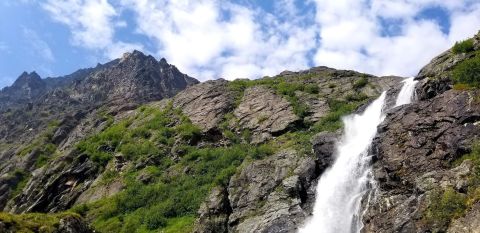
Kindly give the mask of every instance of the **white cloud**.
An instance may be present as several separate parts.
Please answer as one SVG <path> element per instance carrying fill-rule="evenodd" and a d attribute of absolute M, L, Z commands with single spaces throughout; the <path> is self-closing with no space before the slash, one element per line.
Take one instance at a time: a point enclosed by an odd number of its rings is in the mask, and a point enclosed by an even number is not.
<path fill-rule="evenodd" d="M 136 49 L 146 51 L 141 44 L 122 41 L 115 36 L 117 28 L 136 27 L 134 32 L 146 36 L 152 43 L 157 56 L 164 57 L 183 71 L 202 80 L 221 77 L 230 79 L 242 77 L 255 78 L 267 75 L 273 75 L 287 69 L 296 70 L 307 68 L 312 65 L 323 65 L 344 69 L 352 69 L 379 75 L 392 74 L 406 76 L 413 75 L 434 56 L 447 49 L 456 41 L 473 35 L 480 25 L 480 3 L 475 0 L 308 0 L 306 4 L 314 4 L 316 11 L 306 12 L 297 8 L 298 0 L 280 0 L 273 3 L 273 12 L 267 12 L 250 4 L 234 3 L 230 1 L 210 0 L 190 0 L 186 1 L 164 0 L 125 0 L 117 1 L 97 0 L 48 0 L 42 6 L 55 20 L 68 26 L 72 32 L 72 41 L 75 45 L 102 52 L 106 58 L 117 58 L 125 51 Z M 445 9 L 450 16 L 451 26 L 448 34 L 444 34 L 440 25 L 432 20 L 418 19 L 417 15 L 424 10 L 433 7 Z M 399 24 L 394 27 L 395 33 L 387 36 L 381 19 L 392 19 Z M 122 11 L 134 12 L 135 22 L 130 22 L 122 18 Z"/>
<path fill-rule="evenodd" d="M 32 30 L 27 28 L 23 28 L 23 33 L 26 40 L 32 47 L 36 54 L 37 55 L 45 59 L 46 61 L 51 62 L 55 60 L 53 53 L 50 47 L 36 32 Z"/>
<path fill-rule="evenodd" d="M 320 28 L 321 44 L 314 57 L 315 64 L 331 66 L 337 68 L 351 69 L 381 75 L 396 75 L 411 76 L 416 74 L 420 68 L 432 58 L 447 49 L 456 41 L 471 36 L 479 29 L 480 23 L 479 2 L 475 6 L 471 1 L 445 0 L 373 0 L 369 1 L 347 0 L 332 1 L 326 0 L 316 0 L 317 8 L 317 23 Z M 419 20 L 415 18 L 422 10 L 433 7 L 440 7 L 448 11 L 451 15 L 451 26 L 449 35 L 444 34 L 437 22 L 429 20 Z M 387 36 L 383 35 L 380 17 L 384 18 L 397 19 L 401 22 L 400 31 L 395 36 Z"/>
<path fill-rule="evenodd" d="M 51 15 L 53 19 L 68 26 L 72 32 L 73 38 L 73 44 L 84 47 L 88 49 L 98 50 L 102 51 L 107 58 L 115 58 L 119 55 L 118 51 L 133 48 L 140 49 L 144 47 L 139 44 L 120 42 L 114 41 L 115 25 L 122 27 L 126 24 L 122 21 L 114 22 L 114 17 L 118 16 L 118 13 L 112 5 L 106 0 L 47 0 L 42 6 Z"/>
<path fill-rule="evenodd" d="M 139 32 L 146 35 L 157 42 L 159 49 L 158 55 L 167 57 L 169 61 L 188 73 L 203 80 L 220 77 L 229 78 L 248 77 L 252 78 L 264 75 L 272 75 L 286 69 L 298 69 L 308 67 L 309 63 L 307 53 L 316 47 L 316 29 L 302 27 L 295 21 L 283 22 L 272 14 L 257 9 L 253 9 L 236 4 L 212 0 L 186 1 L 173 1 L 124 0 L 122 5 L 133 8 L 138 17 L 137 21 Z M 292 6 L 291 1 L 286 1 L 286 7 L 277 6 L 277 12 L 290 15 L 295 14 L 295 19 L 303 19 Z"/>

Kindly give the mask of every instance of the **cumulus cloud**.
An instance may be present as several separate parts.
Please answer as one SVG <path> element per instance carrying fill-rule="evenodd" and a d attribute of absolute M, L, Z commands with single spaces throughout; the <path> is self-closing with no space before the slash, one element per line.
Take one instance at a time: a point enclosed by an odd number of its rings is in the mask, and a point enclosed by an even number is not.
<path fill-rule="evenodd" d="M 193 0 L 187 1 L 163 0 L 125 0 L 117 1 L 97 0 L 48 0 L 43 6 L 55 20 L 68 26 L 72 32 L 72 42 L 77 45 L 104 53 L 106 57 L 114 58 L 126 51 L 134 49 L 146 50 L 141 44 L 121 41 L 115 36 L 118 28 L 126 28 L 129 23 L 135 28 L 134 33 L 145 36 L 154 45 L 155 55 L 165 58 L 185 72 L 202 80 L 222 77 L 228 79 L 248 77 L 253 78 L 276 74 L 284 70 L 299 70 L 315 65 L 323 65 L 344 69 L 352 69 L 379 75 L 392 74 L 406 76 L 415 75 L 421 67 L 436 55 L 447 49 L 456 41 L 473 35 L 480 25 L 480 3 L 476 0 L 312 0 L 305 1 L 293 0 L 274 1 L 272 9 L 267 11 L 248 1 Z M 447 32 L 440 23 L 427 17 L 420 17 L 423 10 L 436 9 L 446 12 L 450 24 Z M 122 19 L 122 12 L 131 12 L 134 16 L 134 23 Z M 300 9 L 301 4 L 312 6 Z"/>
<path fill-rule="evenodd" d="M 187 1 L 171 1 L 125 0 L 121 2 L 126 7 L 130 7 L 136 13 L 139 32 L 156 41 L 159 47 L 158 55 L 166 57 L 171 62 L 187 72 L 202 79 L 208 79 L 222 77 L 227 78 L 250 77 L 257 77 L 263 75 L 271 75 L 283 69 L 293 69 L 306 68 L 309 64 L 307 53 L 316 46 L 315 29 L 298 25 L 295 21 L 283 22 L 272 14 L 258 9 L 253 9 L 237 4 L 211 0 Z M 277 12 L 290 15 L 294 14 L 296 19 L 303 18 L 295 12 L 294 4 L 287 4 L 286 7 L 277 7 Z"/>
<path fill-rule="evenodd" d="M 47 0 L 42 6 L 51 15 L 53 19 L 68 26 L 71 30 L 73 37 L 72 42 L 76 45 L 84 47 L 88 49 L 99 50 L 103 52 L 109 58 L 114 58 L 118 57 L 121 50 L 126 51 L 136 49 L 143 49 L 142 45 L 134 43 L 119 42 L 114 39 L 115 25 L 124 26 L 124 22 L 113 20 L 119 14 L 114 7 L 106 0 Z"/>
<path fill-rule="evenodd" d="M 431 58 L 447 49 L 456 41 L 471 36 L 478 30 L 480 17 L 479 4 L 474 4 L 470 1 L 449 0 L 445 1 L 429 0 L 373 0 L 369 1 L 345 0 L 334 1 L 322 0 L 316 0 L 317 6 L 317 23 L 320 28 L 321 44 L 314 57 L 315 63 L 340 68 L 352 69 L 382 75 L 394 74 L 408 76 L 415 75 L 421 67 L 427 63 Z M 450 13 L 451 26 L 449 34 L 444 34 L 439 23 L 431 20 L 420 19 L 416 17 L 421 11 L 433 7 L 439 8 Z M 397 34 L 393 36 L 384 35 L 381 20 L 386 19 L 395 19 L 400 23 Z"/>

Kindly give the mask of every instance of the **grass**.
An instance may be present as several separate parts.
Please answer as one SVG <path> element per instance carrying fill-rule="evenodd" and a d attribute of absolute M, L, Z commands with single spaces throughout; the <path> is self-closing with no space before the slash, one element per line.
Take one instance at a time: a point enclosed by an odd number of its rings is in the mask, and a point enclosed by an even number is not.
<path fill-rule="evenodd" d="M 478 54 L 475 57 L 464 61 L 456 65 L 452 72 L 453 79 L 456 85 L 467 85 L 472 87 L 479 88 L 480 86 L 480 54 Z"/>
<path fill-rule="evenodd" d="M 133 125 L 133 119 L 127 119 L 112 125 L 101 132 L 79 143 L 76 147 L 79 153 L 87 154 L 92 160 L 103 167 L 112 159 L 115 153 L 122 153 L 127 159 L 132 161 L 144 159 L 148 157 L 161 157 L 164 149 L 172 147 L 177 137 L 185 141 L 197 140 L 201 136 L 201 131 L 197 126 L 193 125 L 187 117 L 183 116 L 181 112 L 174 109 L 170 103 L 165 109 L 161 110 L 145 106 L 139 108 L 139 114 L 136 120 L 140 123 Z M 179 123 L 175 126 L 175 122 Z"/>
<path fill-rule="evenodd" d="M 357 80 L 353 83 L 353 88 L 355 89 L 359 89 L 365 87 L 368 83 L 368 77 L 364 75 L 359 79 Z"/>
<path fill-rule="evenodd" d="M 25 187 L 28 182 L 30 175 L 24 171 L 19 169 L 17 169 L 13 172 L 12 176 L 14 176 L 17 181 L 15 185 L 12 187 L 12 191 L 10 195 L 10 197 L 14 197 L 18 195 L 22 192 L 24 187 Z"/>
<path fill-rule="evenodd" d="M 168 232 L 185 232 L 186 228 L 191 227 L 194 218 L 200 205 L 205 199 L 211 189 L 218 185 L 226 185 L 230 178 L 235 172 L 245 158 L 249 157 L 255 159 L 263 158 L 274 153 L 274 149 L 265 144 L 257 147 L 245 144 L 239 144 L 226 148 L 207 148 L 199 149 L 192 146 L 177 164 L 173 164 L 163 172 L 155 172 L 155 180 L 152 184 L 146 185 L 134 179 L 136 172 L 127 176 L 127 188 L 113 197 L 80 207 L 73 208 L 78 212 L 95 219 L 93 225 L 98 232 L 157 232 L 161 230 Z"/>
<path fill-rule="evenodd" d="M 452 52 L 455 54 L 467 53 L 472 51 L 474 50 L 473 39 L 468 39 L 466 40 L 460 41 L 455 43 L 455 44 L 452 48 Z"/>
<path fill-rule="evenodd" d="M 16 215 L 7 213 L 0 212 L 0 221 L 5 225 L 8 232 L 31 233 L 35 233 L 39 232 L 44 233 L 53 233 L 58 232 L 58 228 L 60 224 L 60 220 L 67 217 L 76 218 L 81 218 L 78 214 L 70 213 L 48 214 L 33 213 Z"/>
<path fill-rule="evenodd" d="M 320 132 L 324 131 L 333 132 L 343 127 L 343 124 L 341 120 L 342 117 L 352 113 L 368 99 L 363 99 L 360 101 L 348 101 L 350 102 L 339 100 L 329 100 L 328 103 L 331 110 L 327 115 L 323 117 L 316 123 L 312 127 L 314 132 Z"/>

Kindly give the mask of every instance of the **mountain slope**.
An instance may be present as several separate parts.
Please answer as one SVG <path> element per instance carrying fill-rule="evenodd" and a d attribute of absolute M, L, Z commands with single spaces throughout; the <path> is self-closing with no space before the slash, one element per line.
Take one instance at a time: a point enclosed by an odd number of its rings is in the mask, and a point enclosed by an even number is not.
<path fill-rule="evenodd" d="M 369 102 L 387 90 L 386 109 L 393 107 L 401 85 L 399 77 L 377 77 L 356 72 L 320 67 L 298 72 L 285 71 L 276 76 L 253 80 L 214 80 L 201 83 L 183 74 L 164 60 L 156 61 L 153 57 L 134 52 L 94 70 L 80 71 L 64 81 L 40 80 L 31 73 L 22 78 L 17 93 L 40 95 L 29 91 L 30 83 L 45 81 L 45 93 L 34 99 L 25 98 L 2 111 L 0 118 L 7 125 L 1 126 L 0 165 L 0 208 L 11 213 L 43 212 L 43 217 L 75 213 L 97 232 L 295 232 L 312 213 L 317 180 L 334 160 L 335 145 L 341 135 L 342 124 L 341 117 L 354 112 L 362 112 Z M 468 232 L 480 228 L 477 220 L 479 211 L 478 143 L 480 111 L 478 83 L 468 75 L 478 75 L 474 63 L 479 58 L 480 34 L 471 40 L 471 46 L 455 47 L 436 58 L 419 73 L 416 91 L 418 100 L 411 104 L 391 109 L 380 126 L 371 150 L 373 156 L 373 173 L 378 185 L 375 190 L 376 197 L 370 202 L 364 201 L 363 232 Z M 0 214 L 0 230 L 8 219 L 16 218 L 16 224 L 28 225 L 29 218 Z M 56 111 L 48 116 L 43 112 L 52 110 Z M 87 228 L 75 232 L 90 232 Z"/>
<path fill-rule="evenodd" d="M 194 230 L 202 232 L 221 228 L 241 231 L 249 228 L 272 229 L 280 227 L 292 230 L 307 216 L 313 199 L 312 184 L 326 166 L 336 133 L 325 133 L 337 131 L 341 127 L 340 116 L 355 110 L 401 80 L 396 77 L 376 77 L 351 71 L 342 71 L 321 67 L 299 72 L 285 72 L 277 76 L 252 81 L 246 80 L 228 81 L 218 80 L 197 84 L 187 88 L 171 98 L 156 102 L 151 101 L 170 96 L 183 85 L 195 83 L 186 76 L 180 86 L 167 83 L 168 77 L 160 82 L 148 78 L 164 73 L 173 79 L 179 76 L 176 70 L 163 60 L 157 62 L 152 58 L 135 52 L 126 56 L 107 69 L 102 69 L 46 94 L 43 102 L 38 102 L 38 109 L 54 107 L 52 99 L 59 97 L 74 101 L 60 106 L 85 106 L 86 110 L 49 125 L 28 144 L 23 146 L 6 144 L 1 160 L 10 162 L 0 170 L 5 177 L 2 181 L 6 188 L 1 202 L 5 211 L 17 213 L 32 212 L 56 212 L 71 209 L 81 214 L 100 232 L 131 232 L 135 229 L 149 231 L 159 229 L 183 232 L 192 228 L 200 208 L 200 217 Z M 228 199 L 228 205 L 212 213 L 207 207 L 200 207 L 205 198 L 211 201 L 212 195 L 224 200 Z M 316 136 L 314 153 L 311 149 L 310 138 L 323 131 L 321 135 Z M 224 220 L 212 221 L 213 213 L 224 215 Z M 263 203 L 263 207 L 253 208 L 251 203 Z M 166 87 L 173 92 L 157 92 Z M 272 212 L 268 205 L 279 209 Z M 138 109 L 138 103 L 148 103 Z"/>

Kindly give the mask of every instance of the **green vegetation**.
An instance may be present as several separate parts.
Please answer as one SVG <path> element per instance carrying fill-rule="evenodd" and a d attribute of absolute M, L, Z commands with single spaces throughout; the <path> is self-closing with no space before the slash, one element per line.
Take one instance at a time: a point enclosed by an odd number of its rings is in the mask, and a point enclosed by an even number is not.
<path fill-rule="evenodd" d="M 471 59 L 466 60 L 455 66 L 452 73 L 453 77 L 453 81 L 454 80 L 456 84 L 463 84 L 478 88 L 480 87 L 480 54 L 477 55 L 477 56 Z"/>
<path fill-rule="evenodd" d="M 316 132 L 327 131 L 332 132 L 337 130 L 343 127 L 343 124 L 341 120 L 342 117 L 352 113 L 354 111 L 360 106 L 365 103 L 366 99 L 362 98 L 361 100 L 357 101 L 353 101 L 329 100 L 328 103 L 330 108 L 330 112 L 313 125 L 313 131 Z"/>
<path fill-rule="evenodd" d="M 474 50 L 473 39 L 468 39 L 462 41 L 456 42 L 452 49 L 452 52 L 455 54 L 466 53 L 470 52 Z"/>
<path fill-rule="evenodd" d="M 30 233 L 35 233 L 39 232 L 44 233 L 51 233 L 58 232 L 58 228 L 60 224 L 60 220 L 64 218 L 80 218 L 79 214 L 70 213 L 48 214 L 44 214 L 34 213 L 15 215 L 7 213 L 0 213 L 0 220 L 4 225 L 9 232 Z"/>
<path fill-rule="evenodd" d="M 198 208 L 213 187 L 220 185 L 226 185 L 230 178 L 245 159 L 260 159 L 275 152 L 269 144 L 254 146 L 243 143 L 235 133 L 228 131 L 228 121 L 234 120 L 232 114 L 226 116 L 223 124 L 224 134 L 234 139 L 235 143 L 228 147 L 219 147 L 208 146 L 200 149 L 189 145 L 192 140 L 197 140 L 201 135 L 200 129 L 192 124 L 189 119 L 170 105 L 165 109 L 160 110 L 145 106 L 140 108 L 135 120 L 127 119 L 112 125 L 100 133 L 77 144 L 77 152 L 86 154 L 101 166 L 105 166 L 115 153 L 121 153 L 128 161 L 139 162 L 153 159 L 156 163 L 139 170 L 131 166 L 121 177 L 126 185 L 125 190 L 109 198 L 85 205 L 76 206 L 71 210 L 94 220 L 93 225 L 98 232 L 156 232 L 160 229 L 165 232 L 184 232 L 192 227 Z M 138 174 L 146 172 L 152 176 L 152 180 L 145 184 L 137 179 Z M 166 155 L 175 147 L 178 154 L 177 161 Z M 105 183 L 115 177 L 114 171 L 106 171 Z"/>
<path fill-rule="evenodd" d="M 451 220 L 462 216 L 467 208 L 467 203 L 466 205 L 467 198 L 465 194 L 458 193 L 452 188 L 450 187 L 445 190 L 438 189 L 433 191 L 429 198 L 430 202 L 426 214 L 427 220 L 439 225 L 440 226 L 447 226 Z"/>
<path fill-rule="evenodd" d="M 468 188 L 466 193 L 461 193 L 450 187 L 443 190 L 438 188 L 431 193 L 429 199 L 429 205 L 425 216 L 428 222 L 437 224 L 441 227 L 449 226 L 448 225 L 453 219 L 462 217 L 469 208 L 480 200 L 480 143 L 475 143 L 470 153 L 464 155 L 452 163 L 452 166 L 457 166 L 469 159 L 473 164 L 473 171 L 468 180 Z"/>
<path fill-rule="evenodd" d="M 12 192 L 10 195 L 10 197 L 14 197 L 21 193 L 23 189 L 26 185 L 29 179 L 30 175 L 24 171 L 19 169 L 17 169 L 12 173 L 14 174 L 11 174 L 17 182 L 16 183 L 12 188 Z"/>
<path fill-rule="evenodd" d="M 368 83 L 368 77 L 365 75 L 363 75 L 360 79 L 356 80 L 353 84 L 353 88 L 355 89 L 359 89 L 365 87 Z"/>
<path fill-rule="evenodd" d="M 55 153 L 57 149 L 57 145 L 53 144 L 51 140 L 55 132 L 59 125 L 59 121 L 53 121 L 49 123 L 49 124 L 46 130 L 37 138 L 28 145 L 22 148 L 20 152 L 19 151 L 19 156 L 25 156 L 35 151 L 36 160 L 35 164 L 37 168 L 44 166 L 48 161 Z"/>
<path fill-rule="evenodd" d="M 113 157 L 114 153 L 122 153 L 127 159 L 132 161 L 155 157 L 160 157 L 163 153 L 162 148 L 170 148 L 174 143 L 176 135 L 183 140 L 188 141 L 197 139 L 201 135 L 201 130 L 190 122 L 188 118 L 183 116 L 181 112 L 174 110 L 170 104 L 162 111 L 144 106 L 140 108 L 139 113 L 136 120 L 141 123 L 132 126 L 133 119 L 127 119 L 120 122 L 109 127 L 100 133 L 93 136 L 81 142 L 77 146 L 78 152 L 86 154 L 94 161 L 103 166 Z M 172 126 L 175 121 L 180 121 L 176 127 Z"/>
<path fill-rule="evenodd" d="M 95 219 L 93 226 L 100 232 L 155 232 L 159 229 L 164 229 L 170 232 L 184 232 L 186 227 L 191 226 L 201 203 L 213 187 L 219 185 L 225 185 L 245 158 L 249 157 L 255 159 L 262 158 L 273 153 L 273 149 L 266 144 L 258 147 L 245 144 L 239 144 L 226 148 L 208 148 L 198 149 L 194 147 L 189 147 L 186 153 L 177 164 L 172 164 L 162 172 L 156 167 L 145 168 L 155 170 L 150 173 L 155 175 L 155 181 L 150 184 L 146 185 L 135 179 L 138 172 L 132 171 L 124 177 L 128 188 L 111 198 L 106 199 L 84 206 L 78 206 L 71 210 Z"/>

